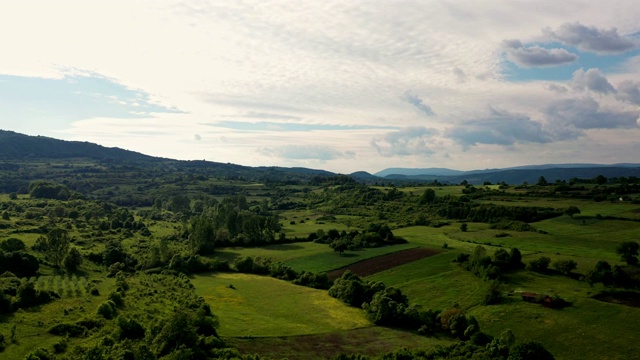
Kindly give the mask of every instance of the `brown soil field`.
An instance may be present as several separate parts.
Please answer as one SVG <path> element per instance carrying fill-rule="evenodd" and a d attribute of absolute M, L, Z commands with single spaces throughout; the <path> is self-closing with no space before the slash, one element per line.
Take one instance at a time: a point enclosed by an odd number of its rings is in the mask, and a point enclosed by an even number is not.
<path fill-rule="evenodd" d="M 414 248 L 361 261 L 339 269 L 331 271 L 327 273 L 329 279 L 334 280 L 340 277 L 345 272 L 348 270 L 359 276 L 364 277 L 408 263 L 441 253 L 440 250 L 424 248 Z"/>
<path fill-rule="evenodd" d="M 640 293 L 628 291 L 624 292 L 606 292 L 593 296 L 594 299 L 601 301 L 606 302 L 623 305 L 634 307 L 640 307 Z"/>

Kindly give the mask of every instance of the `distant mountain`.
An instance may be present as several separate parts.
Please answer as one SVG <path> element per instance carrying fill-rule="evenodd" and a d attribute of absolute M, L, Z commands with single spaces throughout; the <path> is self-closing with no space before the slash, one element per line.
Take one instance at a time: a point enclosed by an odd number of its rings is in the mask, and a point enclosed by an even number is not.
<path fill-rule="evenodd" d="M 110 148 L 87 142 L 71 141 L 67 141 L 41 136 L 31 136 L 9 131 L 0 130 L 0 159 L 12 159 L 21 160 L 26 159 L 47 158 L 51 159 L 62 158 L 88 158 L 98 160 L 143 161 L 151 161 L 155 159 L 159 159 L 139 153 L 118 148 Z"/>
<path fill-rule="evenodd" d="M 256 179 L 262 181 L 286 181 L 304 178 L 309 179 L 316 176 L 329 177 L 338 175 L 328 171 L 297 167 L 293 168 L 277 167 L 252 167 L 226 163 L 222 163 L 200 160 L 178 160 L 155 157 L 119 148 L 111 148 L 88 142 L 68 141 L 41 136 L 31 136 L 9 131 L 0 130 L 0 161 L 22 161 L 50 159 L 89 159 L 108 164 L 123 165 L 149 166 L 156 167 L 161 164 L 163 167 L 232 178 Z M 6 164 L 0 164 L 0 168 L 10 166 Z"/>
<path fill-rule="evenodd" d="M 389 175 L 383 179 L 404 182 L 429 182 L 438 181 L 442 183 L 458 184 L 465 180 L 471 184 L 482 184 L 486 182 L 494 183 L 503 182 L 510 184 L 521 184 L 525 182 L 531 184 L 535 184 L 541 176 L 551 183 L 557 180 L 563 180 L 568 181 L 573 178 L 587 179 L 591 179 L 601 175 L 608 178 L 619 177 L 628 177 L 633 176 L 640 177 L 640 164 L 602 165 L 594 164 L 587 167 L 572 167 L 570 163 L 568 167 L 560 167 L 563 166 L 537 168 L 537 165 L 530 168 L 522 168 L 479 170 L 464 172 L 458 175 L 452 176 L 420 175 L 408 176 L 410 175 Z"/>
<path fill-rule="evenodd" d="M 449 176 L 461 175 L 465 171 L 453 170 L 445 168 L 388 168 L 374 174 L 375 176 L 382 177 L 393 175 L 417 176 L 424 175 Z"/>
<path fill-rule="evenodd" d="M 359 181 L 364 182 L 375 182 L 381 180 L 381 178 L 364 171 L 360 171 L 349 174 L 349 176 Z"/>

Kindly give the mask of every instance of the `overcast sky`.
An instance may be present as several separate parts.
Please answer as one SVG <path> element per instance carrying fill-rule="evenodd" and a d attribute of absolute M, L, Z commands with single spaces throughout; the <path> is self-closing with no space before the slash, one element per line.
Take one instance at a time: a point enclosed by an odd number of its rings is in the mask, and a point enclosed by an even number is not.
<path fill-rule="evenodd" d="M 5 1 L 0 7 L 0 129 L 70 140 L 83 140 L 169 158 L 206 160 L 254 166 L 302 166 L 346 173 L 362 170 L 376 172 L 389 167 L 443 167 L 466 170 L 549 163 L 601 163 L 640 162 L 640 8 L 636 0 L 622 1 L 374 1 L 334 0 L 310 1 L 107 1 Z"/>

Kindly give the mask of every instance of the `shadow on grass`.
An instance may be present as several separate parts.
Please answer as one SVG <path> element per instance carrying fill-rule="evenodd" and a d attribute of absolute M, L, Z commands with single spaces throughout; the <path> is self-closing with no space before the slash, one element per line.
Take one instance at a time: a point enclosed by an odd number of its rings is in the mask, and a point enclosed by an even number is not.
<path fill-rule="evenodd" d="M 262 248 L 265 250 L 274 250 L 278 251 L 285 250 L 298 250 L 303 249 L 303 247 L 299 245 L 291 244 L 283 244 L 281 245 L 273 245 L 265 247 Z"/>

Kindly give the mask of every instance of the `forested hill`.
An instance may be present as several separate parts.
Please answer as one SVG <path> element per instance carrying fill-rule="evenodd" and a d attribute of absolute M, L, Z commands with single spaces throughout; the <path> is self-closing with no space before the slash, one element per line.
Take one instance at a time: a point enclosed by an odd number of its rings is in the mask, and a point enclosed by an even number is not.
<path fill-rule="evenodd" d="M 307 184 L 325 182 L 335 182 L 354 181 L 349 178 L 328 171 L 303 168 L 263 167 L 251 167 L 234 164 L 197 160 L 189 161 L 160 158 L 118 148 L 110 148 L 88 142 L 66 141 L 40 136 L 31 136 L 8 131 L 0 130 L 0 180 L 0 192 L 26 192 L 30 182 L 38 180 L 49 180 L 66 184 L 71 190 L 105 199 L 113 197 L 110 193 L 117 193 L 123 197 L 139 197 L 146 186 L 151 187 L 155 180 L 162 179 L 166 182 L 175 182 L 186 186 L 182 181 L 213 178 L 232 181 L 236 180 L 251 181 L 272 184 Z M 210 193 L 222 191 L 210 189 Z M 117 189 L 111 187 L 122 186 Z"/>
<path fill-rule="evenodd" d="M 67 141 L 41 136 L 30 136 L 10 131 L 0 130 L 0 159 L 8 160 L 42 159 L 47 158 L 51 159 L 72 158 L 88 158 L 98 160 L 105 160 L 107 159 L 125 161 L 153 161 L 159 159 L 139 153 L 118 148 L 110 148 L 87 142 L 71 141 Z"/>

